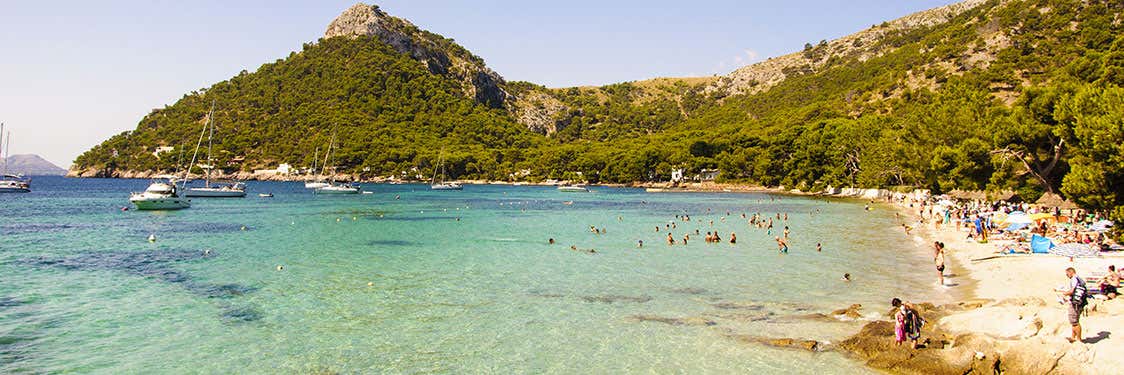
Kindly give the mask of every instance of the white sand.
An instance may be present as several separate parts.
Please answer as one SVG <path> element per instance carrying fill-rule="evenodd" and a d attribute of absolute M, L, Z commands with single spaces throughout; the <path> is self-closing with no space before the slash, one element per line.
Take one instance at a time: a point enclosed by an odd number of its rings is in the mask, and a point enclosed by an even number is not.
<path fill-rule="evenodd" d="M 1097 272 L 1104 274 L 1109 264 L 1124 266 L 1124 257 L 1080 258 L 1073 259 L 1051 255 L 1017 255 L 977 261 L 971 260 L 995 256 L 999 248 L 994 244 L 981 244 L 967 238 L 967 233 L 945 224 L 938 231 L 931 222 L 916 228 L 913 233 L 925 237 L 930 245 L 934 240 L 946 243 L 946 255 L 951 262 L 945 267 L 946 282 L 950 289 L 964 288 L 964 295 L 996 301 L 978 309 L 952 315 L 943 320 L 952 330 L 962 326 L 964 332 L 983 333 L 1000 340 L 1010 356 L 1061 355 L 1056 372 L 1124 373 L 1124 297 L 1109 301 L 1095 300 L 1090 303 L 1090 313 L 1081 319 L 1085 343 L 1068 344 L 1069 326 L 1066 316 L 1066 307 L 1058 302 L 1058 294 L 1053 290 L 1068 283 L 1064 271 L 1068 267 L 1074 267 L 1083 278 Z M 903 211 L 916 222 L 915 210 L 902 207 Z M 935 268 L 925 268 L 927 272 L 932 271 L 936 283 Z M 1089 284 L 1091 290 L 1099 287 Z"/>

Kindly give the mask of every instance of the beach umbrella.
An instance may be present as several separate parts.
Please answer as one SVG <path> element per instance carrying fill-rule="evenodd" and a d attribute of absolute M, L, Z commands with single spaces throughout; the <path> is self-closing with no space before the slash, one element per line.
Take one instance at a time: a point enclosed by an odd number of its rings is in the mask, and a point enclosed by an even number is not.
<path fill-rule="evenodd" d="M 1065 243 L 1049 249 L 1049 253 L 1067 257 L 1094 257 L 1099 256 L 1099 249 L 1090 245 L 1078 243 Z"/>
<path fill-rule="evenodd" d="M 1036 221 L 1053 218 L 1053 214 L 1043 213 L 1035 213 L 1035 214 L 1028 215 L 1031 220 Z"/>
<path fill-rule="evenodd" d="M 1035 222 L 1032 218 L 1024 213 L 1020 212 L 1011 212 L 1003 221 L 1004 223 L 1011 224 L 1029 224 Z"/>
<path fill-rule="evenodd" d="M 1114 222 L 1107 220 L 1102 220 L 1092 224 L 1089 229 L 1093 231 L 1100 232 L 1104 232 L 1114 227 Z"/>
<path fill-rule="evenodd" d="M 1013 224 L 1009 224 L 1009 225 L 1006 229 L 1008 232 L 1020 230 L 1027 228 L 1030 225 L 1026 223 L 1011 223 Z"/>

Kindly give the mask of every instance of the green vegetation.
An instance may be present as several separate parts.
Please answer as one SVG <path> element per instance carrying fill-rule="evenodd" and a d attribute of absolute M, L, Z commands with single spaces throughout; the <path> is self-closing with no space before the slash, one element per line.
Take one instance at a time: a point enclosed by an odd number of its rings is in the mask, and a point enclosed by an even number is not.
<path fill-rule="evenodd" d="M 78 158 L 76 168 L 167 170 L 175 167 L 171 156 L 159 160 L 150 154 L 157 145 L 193 145 L 210 100 L 218 100 L 219 154 L 228 159 L 245 156 L 244 170 L 285 162 L 298 166 L 310 166 L 314 148 L 324 146 L 334 127 L 342 142 L 337 165 L 362 177 L 394 175 L 413 168 L 428 169 L 442 147 L 446 147 L 453 177 L 507 180 L 522 170 L 532 171 L 525 179 L 580 178 L 595 182 L 666 181 L 673 169 L 721 169 L 720 180 L 809 189 L 837 186 L 887 187 L 905 185 L 944 191 L 955 189 L 1014 189 L 1027 199 L 1055 190 L 1089 208 L 1111 213 L 1118 222 L 1124 217 L 1124 129 L 1124 4 L 1108 1 L 1018 0 L 988 3 L 935 26 L 898 30 L 878 25 L 883 38 L 853 46 L 872 53 L 867 57 L 833 55 L 828 43 L 807 44 L 801 54 L 828 61 L 827 66 L 792 69 L 782 83 L 756 94 L 728 96 L 705 81 L 630 82 L 594 88 L 549 89 L 524 82 L 506 83 L 504 89 L 517 98 L 538 92 L 566 108 L 555 116 L 560 130 L 550 136 L 533 133 L 515 120 L 514 109 L 492 109 L 462 94 L 460 81 L 427 71 L 420 63 L 370 38 L 322 40 L 287 58 L 217 84 L 143 118 L 137 129 L 114 137 Z M 459 56 L 474 56 L 450 40 L 434 35 Z"/>

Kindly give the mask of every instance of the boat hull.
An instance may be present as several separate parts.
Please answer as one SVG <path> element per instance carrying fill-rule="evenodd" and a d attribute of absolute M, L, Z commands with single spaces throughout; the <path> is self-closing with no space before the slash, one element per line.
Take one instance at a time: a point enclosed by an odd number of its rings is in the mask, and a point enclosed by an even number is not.
<path fill-rule="evenodd" d="M 190 206 L 190 200 L 184 198 L 174 197 L 168 197 L 164 198 L 139 198 L 129 199 L 135 205 L 138 210 L 175 210 L 189 208 Z"/>
<path fill-rule="evenodd" d="M 243 190 L 217 189 L 199 188 L 192 188 L 187 190 L 185 195 L 188 197 L 200 197 L 223 198 L 241 198 L 246 196 L 246 192 Z"/>
<path fill-rule="evenodd" d="M 307 182 L 303 185 L 308 189 L 317 189 L 326 187 L 331 186 L 327 183 L 321 182 Z"/>
<path fill-rule="evenodd" d="M 0 187 L 0 193 L 28 193 L 32 191 L 28 188 L 20 187 Z"/>
<path fill-rule="evenodd" d="M 590 191 L 586 188 L 582 187 L 559 187 L 557 190 L 561 192 L 586 192 Z"/>
<path fill-rule="evenodd" d="M 463 187 L 459 185 L 431 185 L 431 190 L 463 190 Z"/>
<path fill-rule="evenodd" d="M 361 190 L 357 188 L 342 188 L 326 187 L 324 188 L 319 188 L 315 190 L 315 194 L 326 195 L 337 195 L 358 194 Z"/>

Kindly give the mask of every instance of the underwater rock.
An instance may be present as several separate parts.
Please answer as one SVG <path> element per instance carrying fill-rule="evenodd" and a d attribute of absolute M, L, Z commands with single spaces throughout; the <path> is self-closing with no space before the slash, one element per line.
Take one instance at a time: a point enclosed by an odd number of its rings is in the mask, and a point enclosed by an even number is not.
<path fill-rule="evenodd" d="M 717 324 L 716 322 L 702 317 L 688 317 L 682 318 L 666 317 L 647 315 L 632 315 L 627 317 L 628 320 L 639 322 L 657 322 L 677 326 L 713 326 Z"/>
<path fill-rule="evenodd" d="M 611 304 L 619 302 L 644 303 L 652 300 L 652 297 L 646 295 L 640 296 L 609 295 L 608 295 L 602 295 L 598 296 L 585 296 L 581 297 L 584 301 L 592 303 L 598 302 Z"/>

